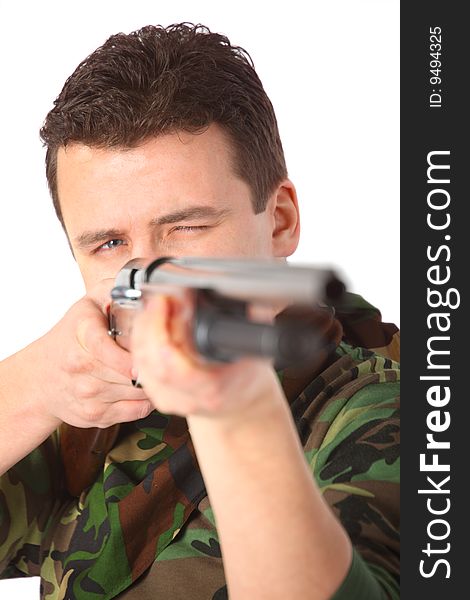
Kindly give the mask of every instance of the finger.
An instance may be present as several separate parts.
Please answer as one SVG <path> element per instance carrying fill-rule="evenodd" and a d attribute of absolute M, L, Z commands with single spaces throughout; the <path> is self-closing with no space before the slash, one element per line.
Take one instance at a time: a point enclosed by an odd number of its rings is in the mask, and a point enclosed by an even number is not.
<path fill-rule="evenodd" d="M 83 405 L 91 403 L 95 405 L 100 405 L 104 408 L 105 405 L 114 403 L 123 400 L 144 400 L 149 398 L 143 389 L 127 384 L 107 383 L 90 376 L 87 374 L 75 379 L 76 380 L 71 388 L 71 394 L 73 398 L 79 405 Z"/>
<path fill-rule="evenodd" d="M 108 427 L 117 423 L 121 423 L 135 421 L 144 418 L 150 414 L 154 408 L 149 400 L 142 400 L 138 401 L 134 400 L 121 400 L 108 406 L 105 413 L 100 417 L 99 422 L 91 420 L 91 426 Z M 87 419 L 85 422 L 90 426 Z"/>
<path fill-rule="evenodd" d="M 100 310 L 104 313 L 106 312 L 106 308 L 109 304 L 111 300 L 111 291 L 115 284 L 115 278 L 105 278 L 95 285 L 89 290 L 87 292 L 87 297 L 97 305 Z"/>
<path fill-rule="evenodd" d="M 169 323 L 171 311 L 171 301 L 170 297 L 156 294 L 149 301 L 142 314 L 142 322 L 144 326 L 148 326 L 152 332 L 152 335 L 155 345 L 167 345 L 170 341 L 170 336 Z"/>
<path fill-rule="evenodd" d="M 170 307 L 170 300 L 165 297 L 154 297 L 149 303 L 146 309 L 137 316 L 134 323 L 131 346 L 135 366 L 139 373 L 139 379 L 143 384 L 151 385 L 152 380 L 168 381 L 172 379 L 178 379 L 187 376 L 193 365 L 191 357 L 173 344 L 169 331 Z"/>
<path fill-rule="evenodd" d="M 129 422 L 138 420 L 146 417 L 155 409 L 149 400 L 136 401 L 130 400 L 123 400 L 114 404 L 110 407 L 112 418 L 117 420 L 114 422 Z M 115 416 L 112 414 L 115 413 Z"/>
<path fill-rule="evenodd" d="M 160 295 L 153 295 L 147 303 L 143 311 L 136 315 L 133 325 L 131 344 L 131 352 L 140 356 L 145 356 L 148 352 L 153 355 L 161 353 L 165 354 L 172 342 L 170 333 L 171 301 L 168 296 Z"/>
<path fill-rule="evenodd" d="M 132 359 L 129 353 L 120 347 L 109 335 L 107 325 L 106 316 L 97 314 L 81 318 L 77 326 L 76 333 L 76 337 L 79 344 L 91 357 L 116 371 L 128 379 L 132 379 Z"/>
<path fill-rule="evenodd" d="M 168 330 L 169 302 L 167 297 L 160 295 L 155 295 L 148 302 L 144 310 L 137 314 L 134 320 L 131 338 L 131 352 L 135 367 L 134 372 L 138 369 L 140 378 L 140 369 L 146 364 L 155 362 L 158 366 L 158 357 L 163 359 L 165 354 L 169 352 L 170 338 Z"/>
<path fill-rule="evenodd" d="M 171 297 L 169 300 L 169 309 L 168 328 L 169 336 L 173 345 L 180 349 L 189 357 L 196 361 L 198 356 L 194 346 L 191 331 L 191 326 L 194 316 L 194 304 L 193 295 L 190 290 L 186 290 L 186 292 L 177 297 Z"/>
<path fill-rule="evenodd" d="M 118 403 L 124 400 L 133 401 L 138 401 L 147 400 L 148 396 L 143 389 L 131 385 L 111 384 L 106 384 L 105 388 L 95 396 L 95 399 L 100 400 L 105 403 L 108 404 Z"/>
<path fill-rule="evenodd" d="M 97 360 L 93 364 L 93 368 L 88 372 L 90 376 L 106 385 L 120 385 L 129 387 L 133 387 L 132 379 L 128 377 L 123 375 L 114 369 L 104 364 Z"/>

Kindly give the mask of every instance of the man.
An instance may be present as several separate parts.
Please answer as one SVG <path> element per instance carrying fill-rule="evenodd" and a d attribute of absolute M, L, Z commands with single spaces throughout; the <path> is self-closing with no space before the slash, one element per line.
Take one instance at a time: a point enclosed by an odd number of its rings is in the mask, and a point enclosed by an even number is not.
<path fill-rule="evenodd" d="M 1 363 L 1 456 L 0 567 L 4 576 L 41 575 L 43 598 L 226 598 L 384 598 L 398 598 L 397 392 L 398 366 L 388 358 L 340 342 L 344 330 L 329 310 L 318 308 L 313 318 L 328 344 L 310 366 L 276 373 L 267 362 L 247 358 L 230 365 L 209 365 L 194 353 L 186 336 L 185 315 L 191 308 L 188 299 L 156 298 L 136 322 L 131 354 L 121 349 L 107 334 L 106 302 L 115 273 L 130 259 L 196 255 L 285 258 L 294 252 L 300 235 L 296 190 L 288 177 L 273 108 L 245 52 L 204 28 L 183 24 L 164 28 L 148 27 L 128 35 L 115 35 L 85 60 L 67 81 L 41 131 L 47 148 L 46 171 L 54 205 L 85 283 L 87 293 L 47 335 Z M 110 448 L 92 446 L 91 451 L 105 454 L 97 472 L 76 498 L 70 492 L 70 462 L 59 448 L 57 429 L 64 423 L 81 428 L 104 428 L 123 423 Z M 354 342 L 359 331 L 368 346 L 389 346 L 391 329 L 362 318 L 357 328 L 352 318 L 343 326 L 347 339 Z M 62 428 L 62 450 L 71 444 L 77 460 L 83 460 L 77 431 Z M 130 385 L 138 374 L 143 390 Z"/>

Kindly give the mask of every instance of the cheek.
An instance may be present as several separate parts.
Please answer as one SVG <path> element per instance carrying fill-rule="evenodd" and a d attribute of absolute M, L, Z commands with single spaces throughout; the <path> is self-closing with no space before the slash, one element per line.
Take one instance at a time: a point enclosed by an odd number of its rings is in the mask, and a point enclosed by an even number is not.
<path fill-rule="evenodd" d="M 114 268 L 110 268 L 110 266 L 103 268 L 102 266 L 89 264 L 88 261 L 78 261 L 78 265 L 84 282 L 87 293 L 93 290 L 102 282 L 106 280 L 110 288 L 113 287 L 115 278 L 121 266 L 120 264 Z"/>
<path fill-rule="evenodd" d="M 255 220 L 241 228 L 242 234 L 237 234 L 242 248 L 242 253 L 245 255 L 263 257 L 269 257 L 272 255 L 271 238 L 271 234 L 266 222 L 263 220 Z"/>
<path fill-rule="evenodd" d="M 222 228 L 211 241 L 211 248 L 210 254 L 214 255 L 241 256 L 249 256 L 267 257 L 272 255 L 271 248 L 271 238 L 269 230 L 265 221 L 249 218 L 226 228 Z"/>

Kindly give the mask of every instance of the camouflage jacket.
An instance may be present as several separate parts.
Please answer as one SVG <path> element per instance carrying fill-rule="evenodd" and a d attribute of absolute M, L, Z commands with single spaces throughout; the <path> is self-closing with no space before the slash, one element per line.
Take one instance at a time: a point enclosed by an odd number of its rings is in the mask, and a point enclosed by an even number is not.
<path fill-rule="evenodd" d="M 222 559 L 213 515 L 184 419 L 154 412 L 145 419 L 121 426 L 120 434 L 94 484 L 77 498 L 70 497 L 64 488 L 57 432 L 0 479 L 0 577 L 41 576 L 41 600 L 71 600 L 124 598 L 128 600 L 188 600 L 221 600 L 227 597 Z M 399 543 L 398 363 L 388 358 L 397 350 L 397 328 L 380 322 L 379 313 L 364 303 L 354 315 L 354 327 L 327 323 L 334 349 L 307 370 L 287 369 L 279 373 L 314 479 L 353 542 L 354 556 L 350 571 L 334 599 L 398 599 Z M 349 341 L 380 349 L 380 354 L 336 340 L 345 331 Z"/>

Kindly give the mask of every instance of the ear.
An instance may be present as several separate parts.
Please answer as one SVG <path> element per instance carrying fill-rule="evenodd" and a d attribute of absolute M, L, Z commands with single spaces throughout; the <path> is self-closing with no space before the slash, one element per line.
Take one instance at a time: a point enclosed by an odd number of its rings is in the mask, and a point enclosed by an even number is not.
<path fill-rule="evenodd" d="M 268 208 L 271 212 L 273 219 L 272 244 L 272 252 L 274 257 L 286 257 L 291 255 L 296 249 L 299 243 L 300 229 L 300 222 L 297 196 L 294 184 L 288 179 L 281 181 L 276 191 L 271 197 L 269 201 Z"/>

